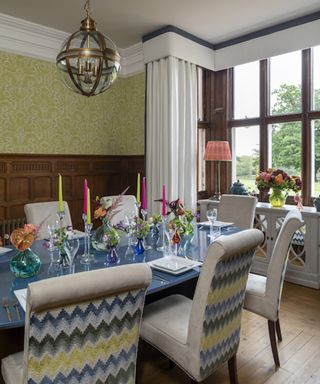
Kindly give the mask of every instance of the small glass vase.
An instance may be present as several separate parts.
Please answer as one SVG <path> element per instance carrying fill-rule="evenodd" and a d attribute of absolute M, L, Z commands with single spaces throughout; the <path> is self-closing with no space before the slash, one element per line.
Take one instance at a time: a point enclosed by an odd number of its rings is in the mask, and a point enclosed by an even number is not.
<path fill-rule="evenodd" d="M 41 263 L 39 256 L 34 253 L 29 247 L 26 250 L 19 252 L 14 256 L 12 258 L 10 264 L 10 269 L 16 277 L 24 278 L 28 278 L 34 276 L 38 273 L 40 269 Z"/>
<path fill-rule="evenodd" d="M 269 201 L 273 207 L 281 207 L 285 204 L 287 195 L 287 193 L 286 191 L 274 188 L 273 187 L 271 195 L 269 197 Z"/>
<path fill-rule="evenodd" d="M 105 233 L 104 227 L 105 226 L 101 225 L 95 231 L 92 236 L 92 240 L 91 243 L 94 249 L 99 250 L 97 251 L 106 250 L 106 247 L 103 241 L 103 237 Z"/>
<path fill-rule="evenodd" d="M 106 249 L 107 252 L 106 257 L 106 265 L 108 265 L 115 264 L 119 262 L 119 259 L 116 248 L 115 246 L 107 246 Z"/>
<path fill-rule="evenodd" d="M 137 242 L 135 246 L 135 251 L 136 255 L 140 255 L 144 253 L 145 249 L 144 244 L 144 239 L 142 238 L 137 238 Z"/>
<path fill-rule="evenodd" d="M 158 225 L 154 225 L 151 227 L 149 239 L 149 243 L 150 243 L 152 248 L 155 249 L 156 249 L 160 239 L 160 230 Z"/>

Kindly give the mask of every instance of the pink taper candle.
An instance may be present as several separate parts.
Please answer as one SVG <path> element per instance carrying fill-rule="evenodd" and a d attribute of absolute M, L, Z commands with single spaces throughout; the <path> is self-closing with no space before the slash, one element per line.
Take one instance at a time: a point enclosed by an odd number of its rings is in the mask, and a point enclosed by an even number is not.
<path fill-rule="evenodd" d="M 163 185 L 162 192 L 162 215 L 165 216 L 166 214 L 166 189 L 165 185 Z"/>
<path fill-rule="evenodd" d="M 146 194 L 146 177 L 143 177 L 142 182 L 142 203 L 141 208 L 145 210 L 147 209 Z"/>
<path fill-rule="evenodd" d="M 86 214 L 87 214 L 88 198 L 88 186 L 87 179 L 85 179 L 84 182 L 84 200 L 83 213 Z"/>

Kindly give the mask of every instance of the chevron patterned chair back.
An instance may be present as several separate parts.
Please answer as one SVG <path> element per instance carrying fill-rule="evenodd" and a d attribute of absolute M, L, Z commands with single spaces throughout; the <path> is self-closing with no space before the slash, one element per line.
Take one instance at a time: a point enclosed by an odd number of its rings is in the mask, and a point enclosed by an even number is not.
<path fill-rule="evenodd" d="M 223 364 L 228 361 L 231 382 L 236 383 L 236 353 L 239 345 L 240 335 L 241 318 L 247 280 L 256 248 L 263 240 L 263 233 L 256 229 L 248 229 L 235 234 L 222 237 L 210 245 L 200 274 L 193 300 L 177 295 L 173 295 L 156 303 L 146 306 L 144 313 L 141 332 L 141 337 L 156 347 L 182 368 L 191 378 L 193 382 L 199 382 L 204 380 Z"/>
<path fill-rule="evenodd" d="M 11 383 L 18 384 L 22 383 L 35 384 L 73 383 L 90 384 L 114 383 L 121 384 L 135 383 L 136 362 L 141 318 L 143 309 L 146 290 L 151 280 L 151 271 L 147 265 L 139 264 L 115 267 L 111 269 L 98 270 L 44 280 L 28 285 L 24 357 L 22 353 L 9 356 L 2 361 L 2 371 L 6 384 Z M 21 367 L 14 377 L 12 370 Z"/>

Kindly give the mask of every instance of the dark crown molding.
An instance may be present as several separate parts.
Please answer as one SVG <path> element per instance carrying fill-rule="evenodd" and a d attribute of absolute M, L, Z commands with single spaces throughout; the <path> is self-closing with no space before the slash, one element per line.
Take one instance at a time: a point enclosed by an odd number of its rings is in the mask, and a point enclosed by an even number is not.
<path fill-rule="evenodd" d="M 320 19 L 320 11 L 316 11 L 316 12 L 303 16 L 265 28 L 240 36 L 236 38 L 230 39 L 220 43 L 213 44 L 179 28 L 172 25 L 168 25 L 150 33 L 143 36 L 142 38 L 142 42 L 145 42 L 165 33 L 169 32 L 173 32 L 188 39 L 213 50 L 217 50 L 251 40 L 257 38 L 269 35 L 270 34 L 281 31 L 311 22 Z"/>

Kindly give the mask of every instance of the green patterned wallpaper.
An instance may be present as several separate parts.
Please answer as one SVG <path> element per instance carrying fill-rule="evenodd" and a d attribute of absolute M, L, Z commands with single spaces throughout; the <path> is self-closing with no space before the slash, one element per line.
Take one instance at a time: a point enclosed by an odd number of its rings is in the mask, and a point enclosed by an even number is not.
<path fill-rule="evenodd" d="M 70 154 L 139 155 L 144 153 L 144 96 L 145 78 L 143 73 L 124 79 L 118 79 L 110 89 L 101 95 L 89 98 L 76 94 L 66 88 L 61 82 L 54 63 L 6 53 L 0 51 L 0 153 Z"/>

